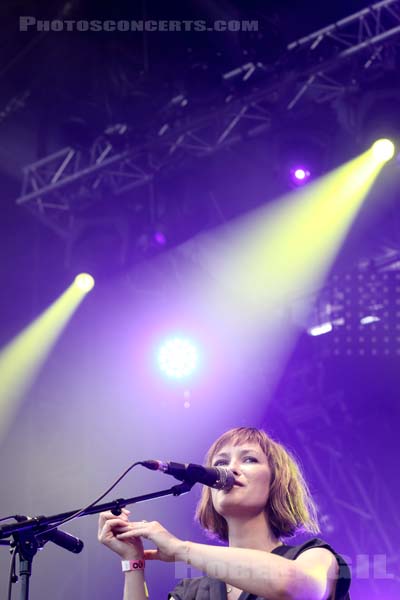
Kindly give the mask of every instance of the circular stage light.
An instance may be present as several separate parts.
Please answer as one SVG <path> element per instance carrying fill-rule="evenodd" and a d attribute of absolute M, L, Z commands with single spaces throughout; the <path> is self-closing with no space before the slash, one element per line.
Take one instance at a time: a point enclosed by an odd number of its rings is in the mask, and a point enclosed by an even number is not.
<path fill-rule="evenodd" d="M 301 180 L 305 179 L 306 175 L 306 173 L 304 169 L 296 169 L 294 173 L 295 178 Z"/>
<path fill-rule="evenodd" d="M 198 359 L 198 352 L 194 345 L 187 339 L 178 337 L 174 337 L 166 341 L 161 347 L 158 353 L 158 363 L 160 368 L 165 374 L 168 377 L 176 379 L 182 379 L 192 374 L 197 367 Z"/>
<path fill-rule="evenodd" d="M 92 290 L 95 284 L 95 281 L 93 277 L 89 274 L 85 273 L 80 273 L 82 274 L 77 275 L 74 281 L 75 285 L 81 290 L 86 293 Z"/>
<path fill-rule="evenodd" d="M 153 238 L 155 243 L 159 246 L 165 246 L 167 242 L 167 239 L 164 233 L 160 230 L 155 232 Z"/>
<path fill-rule="evenodd" d="M 307 181 L 310 177 L 310 171 L 306 168 L 298 166 L 299 167 L 296 167 L 292 168 L 290 172 L 292 181 L 297 185 L 301 185 L 307 182 Z"/>
<path fill-rule="evenodd" d="M 386 162 L 393 158 L 395 151 L 395 146 L 391 140 L 387 139 L 379 139 L 373 144 L 372 149 L 373 156 L 380 162 Z"/>

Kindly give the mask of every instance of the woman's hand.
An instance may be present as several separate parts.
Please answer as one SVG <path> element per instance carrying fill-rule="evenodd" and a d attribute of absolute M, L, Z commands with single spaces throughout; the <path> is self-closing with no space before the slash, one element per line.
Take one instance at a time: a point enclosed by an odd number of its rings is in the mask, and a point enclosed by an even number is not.
<path fill-rule="evenodd" d="M 126 530 L 129 523 L 128 516 L 131 512 L 126 509 L 122 509 L 121 515 L 117 517 L 109 511 L 100 513 L 98 525 L 98 540 L 113 551 L 117 553 L 123 560 L 136 560 L 143 559 L 144 555 L 143 545 L 140 537 L 132 537 L 119 539 L 118 535 Z"/>
<path fill-rule="evenodd" d="M 155 521 L 149 522 L 145 521 L 137 522 L 132 522 L 126 521 L 124 526 L 120 527 L 116 537 L 119 542 L 124 543 L 129 541 L 133 543 L 141 538 L 149 539 L 158 547 L 153 550 L 144 550 L 144 558 L 148 560 L 159 560 L 168 562 L 172 562 L 179 559 L 185 547 L 185 543 L 177 538 L 165 529 L 159 522 Z"/>

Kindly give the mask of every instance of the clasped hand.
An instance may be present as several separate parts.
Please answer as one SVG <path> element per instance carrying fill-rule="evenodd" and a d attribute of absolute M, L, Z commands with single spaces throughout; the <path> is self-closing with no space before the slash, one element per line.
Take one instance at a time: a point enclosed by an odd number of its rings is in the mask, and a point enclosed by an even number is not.
<path fill-rule="evenodd" d="M 98 540 L 119 555 L 125 560 L 135 560 L 143 558 L 147 560 L 160 560 L 168 562 L 172 562 L 178 559 L 179 552 L 183 549 L 184 543 L 169 532 L 157 521 L 141 521 L 135 522 L 129 520 L 130 511 L 123 509 L 120 516 L 115 516 L 110 511 L 104 512 L 99 514 L 98 536 Z M 152 541 L 156 545 L 156 549 L 144 550 L 143 546 L 142 539 L 147 539 Z"/>

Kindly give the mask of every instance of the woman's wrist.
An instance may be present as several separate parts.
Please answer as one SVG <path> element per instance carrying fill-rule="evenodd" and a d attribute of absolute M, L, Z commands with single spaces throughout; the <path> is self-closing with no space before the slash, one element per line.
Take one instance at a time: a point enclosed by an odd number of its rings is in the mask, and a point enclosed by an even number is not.
<path fill-rule="evenodd" d="M 185 563 L 190 564 L 190 556 L 191 544 L 193 544 L 189 541 L 180 541 L 175 554 L 175 560 L 178 561 L 187 562 Z"/>
<path fill-rule="evenodd" d="M 142 553 L 137 553 L 134 551 L 132 552 L 127 552 L 123 554 L 120 555 L 121 562 L 122 561 L 143 561 L 144 563 L 144 554 Z"/>

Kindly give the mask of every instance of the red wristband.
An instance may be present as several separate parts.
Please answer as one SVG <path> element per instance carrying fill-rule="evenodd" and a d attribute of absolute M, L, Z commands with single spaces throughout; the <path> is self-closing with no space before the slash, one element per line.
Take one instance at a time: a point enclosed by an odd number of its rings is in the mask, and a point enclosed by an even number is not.
<path fill-rule="evenodd" d="M 137 560 L 122 560 L 121 563 L 122 567 L 122 571 L 125 572 L 139 570 L 144 570 L 145 566 L 145 560 L 141 559 Z"/>

